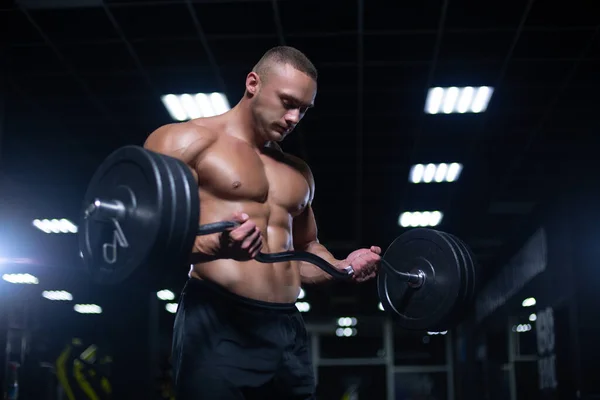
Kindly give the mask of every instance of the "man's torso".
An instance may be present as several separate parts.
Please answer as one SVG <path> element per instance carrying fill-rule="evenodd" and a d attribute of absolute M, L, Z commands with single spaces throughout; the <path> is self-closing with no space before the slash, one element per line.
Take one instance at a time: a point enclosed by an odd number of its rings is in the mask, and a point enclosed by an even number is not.
<path fill-rule="evenodd" d="M 293 250 L 292 219 L 303 211 L 310 197 L 310 186 L 301 170 L 298 160 L 273 148 L 254 149 L 244 141 L 221 132 L 217 124 L 208 120 L 201 122 L 205 127 L 216 131 L 217 139 L 193 166 L 198 176 L 200 203 L 200 224 L 208 223 L 230 219 L 235 212 L 245 212 L 261 231 L 263 242 L 262 253 L 270 253 Z M 239 295 L 264 301 L 277 302 L 295 302 L 299 289 L 300 277 L 297 262 L 269 264 L 260 263 L 253 260 L 242 262 L 229 259 L 221 259 L 194 265 L 190 274 L 194 278 L 209 279 Z"/>

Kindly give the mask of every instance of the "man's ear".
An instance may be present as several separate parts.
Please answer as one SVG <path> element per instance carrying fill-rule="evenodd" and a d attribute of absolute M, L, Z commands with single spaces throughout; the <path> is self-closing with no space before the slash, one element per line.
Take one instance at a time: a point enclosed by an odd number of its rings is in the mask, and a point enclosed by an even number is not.
<path fill-rule="evenodd" d="M 246 80 L 246 90 L 249 94 L 254 95 L 258 92 L 260 84 L 260 77 L 255 72 L 251 72 L 247 75 Z"/>

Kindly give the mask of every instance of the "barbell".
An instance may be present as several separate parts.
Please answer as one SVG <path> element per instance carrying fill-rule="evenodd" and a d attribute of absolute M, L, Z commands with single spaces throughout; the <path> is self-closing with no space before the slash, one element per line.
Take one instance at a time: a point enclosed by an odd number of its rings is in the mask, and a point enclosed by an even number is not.
<path fill-rule="evenodd" d="M 199 226 L 200 208 L 199 188 L 189 168 L 180 160 L 136 146 L 125 146 L 111 153 L 96 170 L 86 190 L 80 214 L 80 227 L 78 235 L 80 254 L 92 280 L 99 284 L 118 284 L 130 279 L 160 281 L 162 270 L 188 264 L 196 236 L 222 232 L 236 226 L 236 221 L 222 221 Z M 411 330 L 447 330 L 459 321 L 462 313 L 474 299 L 477 286 L 477 265 L 472 253 L 465 243 L 454 235 L 434 229 L 414 228 L 397 237 L 383 253 L 377 278 L 377 292 L 384 309 L 390 313 L 400 327 Z M 352 278 L 352 269 L 339 270 L 319 256 L 303 251 L 288 251 L 277 253 L 259 253 L 255 258 L 258 262 L 269 263 L 296 260 L 312 263 L 337 279 L 348 280 Z"/>

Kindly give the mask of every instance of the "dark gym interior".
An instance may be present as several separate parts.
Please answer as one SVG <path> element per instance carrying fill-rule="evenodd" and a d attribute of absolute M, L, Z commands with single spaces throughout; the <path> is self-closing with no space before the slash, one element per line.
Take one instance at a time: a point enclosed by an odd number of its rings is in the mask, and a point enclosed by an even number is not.
<path fill-rule="evenodd" d="M 151 271 L 158 279 L 129 279 L 111 286 L 93 281 L 80 256 L 82 200 L 94 172 L 111 152 L 128 145 L 142 146 L 149 134 L 162 125 L 192 119 L 193 114 L 179 118 L 167 108 L 166 95 L 220 93 L 232 108 L 244 94 L 245 77 L 264 52 L 275 46 L 292 46 L 307 54 L 319 71 L 316 104 L 280 147 L 310 164 L 316 187 L 313 203 L 321 242 L 340 260 L 359 247 L 379 246 L 384 250 L 399 236 L 420 227 L 452 233 L 470 248 L 475 259 L 476 293 L 444 331 L 406 330 L 380 302 L 377 278 L 360 285 L 336 282 L 323 286 L 304 286 L 297 300 L 309 336 L 318 399 L 449 400 L 600 399 L 600 358 L 598 310 L 600 305 L 600 196 L 598 150 L 600 91 L 600 14 L 594 1 L 509 0 L 505 1 L 424 0 L 416 2 L 366 0 L 9 0 L 0 2 L 0 188 L 0 380 L 4 400 L 175 399 L 171 367 L 172 332 L 180 294 L 188 278 L 188 269 L 168 266 Z M 489 94 L 480 107 L 459 111 L 451 104 L 432 111 L 430 101 L 436 87 L 447 96 L 469 89 Z M 439 165 L 459 168 L 453 179 L 445 179 Z M 416 182 L 415 165 L 422 165 L 422 181 Z"/>

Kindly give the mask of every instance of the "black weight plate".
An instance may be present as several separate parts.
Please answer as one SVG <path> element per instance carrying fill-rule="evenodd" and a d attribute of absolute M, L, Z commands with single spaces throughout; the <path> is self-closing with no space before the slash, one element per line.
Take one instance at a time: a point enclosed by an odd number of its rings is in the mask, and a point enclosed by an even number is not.
<path fill-rule="evenodd" d="M 423 271 L 426 276 L 425 282 L 420 288 L 413 288 L 392 272 L 388 272 L 385 268 L 381 269 L 377 277 L 378 294 L 385 310 L 391 312 L 400 327 L 410 330 L 434 330 L 442 325 L 454 309 L 455 305 L 461 294 L 462 281 L 459 255 L 448 239 L 433 229 L 416 228 L 406 232 L 393 241 L 382 256 L 396 271 L 409 272 Z"/>
<path fill-rule="evenodd" d="M 452 235 L 461 246 L 466 257 L 467 261 L 467 266 L 470 270 L 471 280 L 467 300 L 467 304 L 471 304 L 475 299 L 475 297 L 479 283 L 479 275 L 477 269 L 478 265 L 475 261 L 475 258 L 470 248 L 459 238 L 453 235 Z"/>
<path fill-rule="evenodd" d="M 177 204 L 177 195 L 176 178 L 173 173 L 171 165 L 169 165 L 167 156 L 146 150 L 156 161 L 161 173 L 164 191 L 164 212 L 159 216 L 161 220 L 160 225 L 160 234 L 157 243 L 157 250 L 152 259 L 146 260 L 143 269 L 143 276 L 137 276 L 137 280 L 143 280 L 153 284 L 163 281 L 162 277 L 164 269 L 169 268 L 171 260 L 171 254 L 176 241 L 174 237 L 174 229 Z"/>
<path fill-rule="evenodd" d="M 454 247 L 460 261 L 460 267 L 462 272 L 461 277 L 462 287 L 458 298 L 454 305 L 454 309 L 449 314 L 446 320 L 440 330 L 447 330 L 452 328 L 457 325 L 465 314 L 471 289 L 473 276 L 472 277 L 470 266 L 468 266 L 468 258 L 461 244 L 455 236 L 446 232 L 438 231 L 441 235 L 445 236 Z"/>
<path fill-rule="evenodd" d="M 188 166 L 179 160 L 168 156 L 162 156 L 166 163 L 175 186 L 176 197 L 175 202 L 174 215 L 172 227 L 172 244 L 169 251 L 169 261 L 174 267 L 188 262 L 192 250 L 199 224 L 200 202 L 198 191 L 198 186 L 192 173 Z"/>
<path fill-rule="evenodd" d="M 138 146 L 126 146 L 115 151 L 108 156 L 95 172 L 84 195 L 79 235 L 79 245 L 84 264 L 88 270 L 93 281 L 102 284 L 116 284 L 122 282 L 149 260 L 152 260 L 159 249 L 162 225 L 161 217 L 164 213 L 165 201 L 165 189 L 160 167 L 156 160 L 149 152 Z M 119 223 L 121 235 L 113 222 L 85 217 L 85 211 L 95 199 L 109 200 L 119 200 L 125 204 L 127 211 L 125 216 Z"/>

